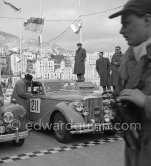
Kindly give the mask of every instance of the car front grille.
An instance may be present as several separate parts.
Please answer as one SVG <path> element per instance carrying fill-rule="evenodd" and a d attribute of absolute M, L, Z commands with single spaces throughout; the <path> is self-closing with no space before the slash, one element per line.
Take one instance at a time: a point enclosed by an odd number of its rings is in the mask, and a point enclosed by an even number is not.
<path fill-rule="evenodd" d="M 87 98 L 85 103 L 87 108 L 88 108 L 89 115 L 85 118 L 86 122 L 89 123 L 90 123 L 91 119 L 94 119 L 96 123 L 98 123 L 102 122 L 103 118 L 103 113 L 102 102 L 102 98 Z"/>

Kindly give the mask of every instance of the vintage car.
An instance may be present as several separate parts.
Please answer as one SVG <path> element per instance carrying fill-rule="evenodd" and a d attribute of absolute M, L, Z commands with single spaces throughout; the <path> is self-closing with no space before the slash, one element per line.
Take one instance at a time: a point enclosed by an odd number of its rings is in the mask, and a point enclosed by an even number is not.
<path fill-rule="evenodd" d="M 105 130 L 109 130 L 111 126 L 110 117 L 106 115 L 110 112 L 104 112 L 102 101 L 102 97 L 101 94 L 94 95 L 93 92 L 95 85 L 89 82 L 88 83 L 84 82 L 78 82 L 66 80 L 33 80 L 31 87 L 28 88 L 28 91 L 32 93 L 32 97 L 29 98 L 28 105 L 28 118 L 31 122 L 33 128 L 37 130 L 41 128 L 46 129 L 53 129 L 56 138 L 59 142 L 68 143 L 71 139 L 73 134 L 75 134 L 101 132 L 101 133 Z"/>
<path fill-rule="evenodd" d="M 19 146 L 23 145 L 24 142 L 26 137 L 29 135 L 29 131 L 26 128 L 27 120 L 26 111 L 23 106 L 19 105 L 15 103 L 15 100 L 11 103 L 4 105 L 4 97 L 2 93 L 1 86 L 0 88 L 0 142 L 12 141 L 14 145 Z"/>

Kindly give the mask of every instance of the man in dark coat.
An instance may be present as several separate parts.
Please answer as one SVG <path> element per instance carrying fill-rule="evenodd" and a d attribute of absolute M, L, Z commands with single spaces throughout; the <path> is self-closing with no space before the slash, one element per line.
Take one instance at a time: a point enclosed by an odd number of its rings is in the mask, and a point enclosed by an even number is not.
<path fill-rule="evenodd" d="M 100 59 L 96 60 L 96 70 L 98 74 L 100 77 L 100 84 L 103 88 L 103 91 L 107 91 L 105 90 L 110 89 L 110 63 L 108 58 L 103 57 L 103 52 L 99 52 L 99 58 Z"/>
<path fill-rule="evenodd" d="M 118 70 L 120 66 L 122 58 L 122 56 L 123 56 L 121 52 L 121 48 L 118 46 L 116 47 L 115 48 L 115 53 L 112 58 L 111 63 L 111 85 L 113 86 L 113 90 L 117 89 L 116 88 L 116 86 L 118 82 Z"/>
<path fill-rule="evenodd" d="M 118 89 L 124 89 L 119 94 L 119 100 L 123 101 L 124 100 L 130 103 L 132 103 L 127 111 L 124 112 L 129 119 L 131 123 L 135 124 L 133 123 L 137 120 L 141 124 L 141 128 L 138 130 L 135 126 L 135 130 L 139 133 L 135 137 L 138 143 L 136 150 L 127 144 L 125 146 L 125 166 L 151 166 L 151 0 L 130 0 L 124 6 L 122 10 L 110 16 L 112 18 L 122 15 L 121 19 L 122 27 L 120 32 L 126 39 L 130 47 L 126 53 L 123 61 L 120 67 L 120 77 L 122 81 L 119 81 Z"/>
<path fill-rule="evenodd" d="M 85 78 L 84 80 L 85 68 L 85 63 L 86 53 L 85 49 L 82 48 L 82 44 L 80 43 L 77 44 L 78 48 L 76 51 L 75 58 L 74 73 L 75 74 L 77 74 L 77 78 L 78 80 L 76 81 L 80 82 L 84 82 Z"/>
<path fill-rule="evenodd" d="M 11 103 L 13 99 L 15 99 L 17 104 L 21 105 L 25 108 L 27 109 L 27 98 L 28 100 L 29 96 L 31 96 L 27 91 L 28 85 L 30 85 L 32 80 L 33 76 L 29 74 L 27 74 L 26 73 L 25 78 L 20 79 L 15 85 L 14 90 L 13 88 L 13 92 L 11 98 Z"/>

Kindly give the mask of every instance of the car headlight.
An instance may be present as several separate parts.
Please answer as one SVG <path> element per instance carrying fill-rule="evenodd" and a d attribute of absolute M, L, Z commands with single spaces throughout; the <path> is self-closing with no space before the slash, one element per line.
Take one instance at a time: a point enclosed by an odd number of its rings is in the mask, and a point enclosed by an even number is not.
<path fill-rule="evenodd" d="M 105 122 L 108 122 L 106 123 L 110 122 L 110 115 L 108 114 L 107 113 L 104 117 Z"/>
<path fill-rule="evenodd" d="M 77 111 L 80 112 L 83 110 L 84 106 L 82 102 L 80 101 L 76 101 L 75 103 L 74 101 L 74 106 Z"/>
<path fill-rule="evenodd" d="M 3 118 L 4 122 L 9 123 L 10 123 L 14 120 L 14 116 L 12 112 L 6 112 L 5 114 L 4 112 Z"/>
<path fill-rule="evenodd" d="M 104 113 L 109 114 L 110 112 L 110 110 L 108 106 L 104 106 Z"/>
<path fill-rule="evenodd" d="M 104 119 L 106 123 L 109 123 L 110 121 L 110 119 L 108 118 L 106 118 Z"/>

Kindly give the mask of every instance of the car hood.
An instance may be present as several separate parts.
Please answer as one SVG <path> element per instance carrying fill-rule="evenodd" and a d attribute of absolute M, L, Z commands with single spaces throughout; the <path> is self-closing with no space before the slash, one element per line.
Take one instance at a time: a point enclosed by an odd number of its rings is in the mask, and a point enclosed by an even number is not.
<path fill-rule="evenodd" d="M 69 91 L 61 91 L 56 92 L 47 92 L 46 95 L 47 98 L 55 99 L 64 101 L 65 100 L 69 101 L 84 100 L 88 98 L 99 98 L 100 96 L 93 95 L 92 93 L 84 93 L 84 94 L 77 92 L 73 91 L 75 92 Z"/>
<path fill-rule="evenodd" d="M 83 95 L 81 95 L 77 93 L 73 93 L 69 92 L 71 93 L 67 92 L 48 92 L 47 94 L 46 92 L 46 97 L 53 99 L 62 100 L 64 101 L 65 100 L 69 101 L 82 100 L 84 99 Z"/>

